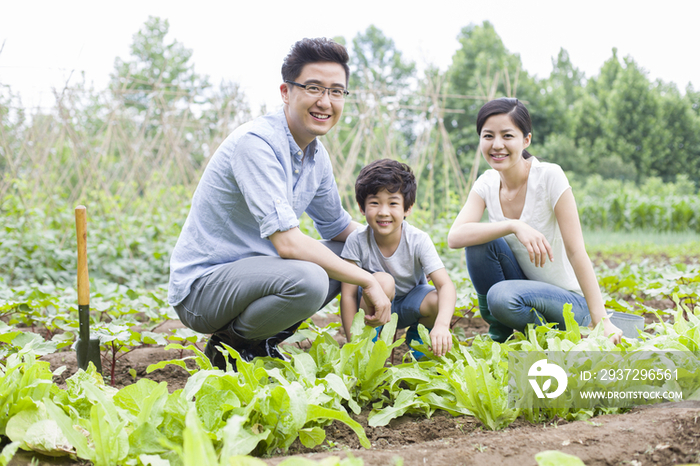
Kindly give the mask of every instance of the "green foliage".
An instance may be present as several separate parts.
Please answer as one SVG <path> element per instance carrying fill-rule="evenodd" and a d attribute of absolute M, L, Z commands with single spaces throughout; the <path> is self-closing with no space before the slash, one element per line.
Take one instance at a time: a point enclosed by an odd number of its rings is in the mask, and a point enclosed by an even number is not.
<path fill-rule="evenodd" d="M 97 194 L 88 208 L 88 254 L 91 277 L 102 278 L 131 286 L 139 284 L 151 286 L 168 282 L 169 257 L 186 215 L 188 203 L 187 191 L 181 188 L 173 188 L 147 196 L 129 204 L 129 214 L 123 213 L 119 198 L 110 198 Z M 11 194 L 0 200 L 0 216 L 4 225 L 0 232 L 0 269 L 7 285 L 29 282 L 68 284 L 75 280 L 76 243 L 74 209 L 63 204 L 61 209 L 52 208 L 46 200 L 39 206 L 31 207 L 37 200 L 28 198 L 18 185 L 17 195 Z"/>
<path fill-rule="evenodd" d="M 566 134 L 558 133 L 553 133 L 547 139 L 546 143 L 537 147 L 537 151 L 536 156 L 541 160 L 555 163 L 561 166 L 563 170 L 568 172 L 585 173 L 589 172 L 592 161 L 589 152 L 577 147 L 575 140 Z M 608 163 L 608 169 L 612 168 Z M 624 176 L 618 178 L 624 178 Z"/>
<path fill-rule="evenodd" d="M 66 274 L 64 251 L 74 243 L 69 235 L 74 229 L 72 217 L 74 206 L 84 204 L 88 209 L 90 227 L 96 218 L 109 223 L 109 237 L 100 247 L 114 244 L 122 259 L 110 273 L 121 275 L 122 283 L 142 271 L 148 274 L 154 260 L 165 266 L 173 244 L 168 244 L 163 250 L 138 251 L 147 244 L 157 244 L 164 231 L 182 226 L 193 187 L 205 160 L 234 127 L 250 118 L 246 103 L 236 84 L 224 81 L 215 89 L 194 72 L 190 51 L 177 42 L 167 42 L 167 21 L 152 18 L 136 36 L 130 61 L 117 60 L 112 91 L 97 91 L 82 84 L 66 88 L 49 114 L 35 113 L 29 120 L 18 110 L 3 107 L 5 100 L 0 96 L 1 134 L 0 141 L 0 214 L 4 227 L 0 232 L 0 271 L 31 270 L 38 280 L 62 281 Z M 120 230 L 125 217 L 143 215 L 142 227 L 131 231 Z M 144 264 L 139 263 L 141 252 L 151 255 Z M 177 225 L 169 221 L 177 211 Z"/>
<path fill-rule="evenodd" d="M 414 63 L 407 61 L 392 39 L 388 38 L 377 27 L 370 25 L 365 31 L 357 34 L 348 46 L 350 58 L 349 66 L 351 70 L 349 84 L 350 95 L 346 101 L 342 118 L 334 129 L 322 138 L 328 150 L 334 165 L 338 187 L 345 207 L 351 210 L 355 208 L 354 193 L 355 178 L 361 167 L 373 160 L 383 158 L 406 160 L 410 155 L 412 142 L 415 138 L 414 126 L 415 110 L 416 67 Z"/>
<path fill-rule="evenodd" d="M 654 177 L 648 178 L 644 184 L 638 187 L 632 183 L 618 180 L 604 180 L 599 176 L 588 177 L 582 186 L 578 183 L 572 181 L 577 199 L 580 219 L 584 228 L 592 230 L 632 231 L 636 230 L 677 232 L 688 231 L 700 232 L 700 202 L 694 194 L 695 186 L 685 175 L 679 175 L 675 183 L 663 183 L 660 178 Z"/>
<path fill-rule="evenodd" d="M 37 404 L 52 393 L 50 392 L 56 388 L 52 384 L 52 374 L 49 369 L 49 363 L 45 361 L 38 361 L 32 350 L 28 348 L 19 353 L 11 355 L 0 366 L 0 415 L 0 435 L 6 435 L 7 424 L 13 416 L 23 411 L 39 409 Z"/>
<path fill-rule="evenodd" d="M 198 75 L 194 70 L 194 65 L 190 61 L 193 52 L 175 40 L 167 44 L 165 40 L 169 30 L 169 20 L 150 16 L 142 28 L 134 35 L 130 50 L 132 57 L 131 62 L 116 57 L 114 66 L 115 70 L 112 76 L 112 90 L 124 95 L 125 105 L 136 108 L 141 113 L 149 108 L 148 100 L 156 98 L 164 100 L 170 108 L 180 101 L 188 102 L 203 93 L 210 85 L 207 77 Z"/>
<path fill-rule="evenodd" d="M 287 381 L 276 368 L 266 368 L 259 362 L 238 373 L 224 373 L 204 369 L 191 378 L 185 389 L 169 394 L 165 383 L 158 384 L 145 378 L 119 391 L 106 389 L 93 372 L 80 371 L 68 380 L 68 390 L 60 391 L 45 383 L 43 393 L 17 388 L 9 393 L 15 396 L 3 418 L 15 422 L 12 437 L 23 443 L 37 423 L 51 420 L 55 432 L 61 432 L 65 451 L 98 464 L 124 464 L 143 455 L 158 455 L 165 459 L 174 455 L 185 464 L 193 464 L 194 459 L 209 458 L 214 465 L 219 454 L 224 458 L 256 451 L 263 452 L 287 448 L 300 434 L 307 445 L 314 446 L 326 438 L 320 427 L 335 419 L 346 423 L 357 433 L 364 447 L 370 446 L 361 426 L 336 405 L 335 399 L 324 394 L 324 383 L 306 383 L 297 371 L 290 373 L 301 379 Z M 12 375 L 24 371 L 36 386 L 36 372 L 30 368 L 39 366 L 31 358 L 19 364 L 16 357 L 10 361 L 8 374 L 0 381 L 1 393 L 7 393 L 11 387 Z"/>
<path fill-rule="evenodd" d="M 538 466 L 585 466 L 582 460 L 576 456 L 553 450 L 549 450 L 543 451 L 534 456 Z"/>
<path fill-rule="evenodd" d="M 476 116 L 480 107 L 490 99 L 503 96 L 522 96 L 522 83 L 527 80 L 527 73 L 523 70 L 519 56 L 508 51 L 490 22 L 486 21 L 481 25 L 470 25 L 462 29 L 458 37 L 460 47 L 453 57 L 451 66 L 448 73 L 449 94 L 457 96 L 448 99 L 448 108 L 462 110 L 462 112 L 450 114 L 446 127 L 449 132 L 463 171 L 471 168 L 474 151 L 478 146 L 478 137 L 475 130 Z"/>
<path fill-rule="evenodd" d="M 19 448 L 21 444 L 20 442 L 11 442 L 3 447 L 2 451 L 0 454 L 0 466 L 7 466 L 12 459 Z"/>
<path fill-rule="evenodd" d="M 609 299 L 606 305 L 624 312 L 641 313 L 649 310 L 641 304 L 644 300 L 655 299 L 664 299 L 674 302 L 678 306 L 686 306 L 692 310 L 700 303 L 700 297 L 698 287 L 700 280 L 700 268 L 696 265 L 689 265 L 681 263 L 661 268 L 647 261 L 643 261 L 638 264 L 629 264 L 623 263 L 613 269 L 602 265 L 598 276 L 601 288 L 612 296 L 619 296 L 617 300 Z M 668 309 L 655 309 L 656 313 L 666 311 Z M 624 302 L 621 297 L 627 298 Z"/>
<path fill-rule="evenodd" d="M 176 40 L 168 41 L 169 20 L 151 16 L 144 25 L 133 37 L 130 60 L 116 58 L 110 84 L 112 95 L 117 102 L 123 105 L 123 111 L 115 115 L 127 127 L 132 127 L 143 140 L 143 156 L 150 155 L 155 161 L 162 157 L 162 144 L 168 144 L 174 137 L 177 141 L 173 150 L 186 152 L 180 162 L 192 167 L 195 173 L 214 148 L 216 139 L 221 141 L 232 128 L 230 124 L 243 122 L 249 118 L 248 110 L 237 84 L 224 80 L 217 89 L 211 85 L 207 76 L 196 73 L 191 59 L 193 52 Z M 189 178 L 189 182 L 195 180 L 188 173 L 179 173 Z"/>
<path fill-rule="evenodd" d="M 350 89 L 358 88 L 386 92 L 399 92 L 415 74 L 415 64 L 404 59 L 402 53 L 397 49 L 393 40 L 387 37 L 375 25 L 370 25 L 365 32 L 358 34 L 352 41 L 352 51 L 350 64 L 351 70 Z"/>
<path fill-rule="evenodd" d="M 471 168 L 474 151 L 478 148 L 478 137 L 474 132 L 477 112 L 486 100 L 503 96 L 517 97 L 527 105 L 533 124 L 533 144 L 529 151 L 539 157 L 562 165 L 565 169 L 584 175 L 599 174 L 605 177 L 642 182 L 648 177 L 659 177 L 668 182 L 681 174 L 689 175 L 692 180 L 700 180 L 700 120 L 698 116 L 697 93 L 690 87 L 684 97 L 672 83 L 650 82 L 645 71 L 630 57 L 620 60 L 614 48 L 611 58 L 602 65 L 599 75 L 588 79 L 575 67 L 566 51 L 562 49 L 552 62 L 553 68 L 549 76 L 542 79 L 532 78 L 522 69 L 519 57 L 507 51 L 491 23 L 464 27 L 459 37 L 461 48 L 455 53 L 449 73 L 450 93 L 447 108 L 465 111 L 449 115 L 448 129 L 464 172 Z"/>
<path fill-rule="evenodd" d="M 320 329 L 307 322 L 297 336 L 314 341 L 308 352 L 292 348 L 291 362 L 266 359 L 243 362 L 232 348 L 239 373 L 217 371 L 196 346 L 202 335 L 180 329 L 167 336 L 155 327 L 175 316 L 167 304 L 168 258 L 187 214 L 192 187 L 207 155 L 249 113 L 236 85 L 229 83 L 216 89 L 194 71 L 190 51 L 176 41 L 168 41 L 168 22 L 152 17 L 134 37 L 129 61 L 117 59 L 109 97 L 81 86 L 69 89 L 52 114 L 26 119 L 11 93 L 0 94 L 0 318 L 0 433 L 12 441 L 0 455 L 0 464 L 7 464 L 18 447 L 49 454 L 70 454 L 97 464 L 235 464 L 260 464 L 246 455 L 285 451 L 297 438 L 308 448 L 325 442 L 325 427 L 335 420 L 347 424 L 367 448 L 370 442 L 353 416 L 367 410 L 369 426 L 382 426 L 403 415 L 431 416 L 436 410 L 477 417 L 487 429 L 504 429 L 519 415 L 536 422 L 557 416 L 575 420 L 597 414 L 563 408 L 521 412 L 507 404 L 507 355 L 511 351 L 613 349 L 598 327 L 583 338 L 572 320 L 565 333 L 547 326 L 532 328 L 501 345 L 483 337 L 453 339 L 454 349 L 444 357 L 435 357 L 427 344 L 418 347 L 428 358 L 415 363 L 408 355 L 400 365 L 387 364 L 392 350 L 404 340 L 393 341 L 396 320 L 387 325 L 376 344 L 358 312 L 353 330 L 354 339 L 341 348 L 333 337 L 338 325 Z M 513 95 L 527 102 L 533 117 L 535 140 L 533 152 L 570 170 L 582 222 L 586 229 L 700 231 L 700 205 L 697 201 L 700 94 L 690 87 L 682 97 L 674 86 L 652 82 L 630 57 L 620 61 L 615 51 L 596 76 L 587 80 L 561 49 L 548 78 L 536 79 L 523 70 L 518 56 L 507 51 L 490 23 L 463 28 L 459 40 L 462 45 L 447 76 L 431 68 L 421 80 L 390 39 L 372 25 L 352 41 L 353 96 L 346 106 L 345 121 L 323 140 L 338 158 L 334 162 L 345 203 L 352 206 L 352 187 L 358 167 L 377 157 L 391 157 L 411 162 L 419 178 L 419 201 L 410 220 L 431 235 L 458 289 L 458 315 L 476 310 L 476 296 L 465 269 L 463 253 L 446 248 L 447 231 L 463 200 L 459 178 L 470 169 L 477 142 L 473 120 L 485 96 Z M 598 265 L 600 282 L 609 308 L 638 314 L 653 311 L 658 317 L 639 341 L 627 341 L 616 349 L 629 352 L 653 348 L 696 351 L 700 348 L 697 245 L 692 242 L 685 263 L 664 267 L 640 260 L 650 249 L 626 245 L 640 255 L 616 267 Z M 167 345 L 175 359 L 152 365 L 149 372 L 173 363 L 191 373 L 185 389 L 169 393 L 165 384 L 143 379 L 120 390 L 107 386 L 92 366 L 71 376 L 63 389 L 53 383 L 48 364 L 35 357 L 64 349 L 75 340 L 77 325 L 73 207 L 80 201 L 88 206 L 92 325 L 112 366 L 121 355 L 144 344 Z M 648 309 L 644 303 L 651 298 L 674 303 L 667 309 Z M 362 464 L 355 459 L 330 459 L 321 464 Z M 312 232 L 309 220 L 303 220 L 303 231 Z M 441 113 L 446 105 L 458 113 Z M 419 328 L 425 342 L 428 330 Z"/>
<path fill-rule="evenodd" d="M 586 154 L 579 166 L 572 161 L 570 169 L 582 174 L 598 173 L 606 177 L 642 181 L 647 177 L 658 176 L 667 182 L 680 174 L 686 174 L 696 181 L 700 175 L 697 160 L 699 146 L 697 133 L 700 122 L 687 100 L 682 97 L 674 85 L 648 81 L 646 73 L 631 57 L 626 57 L 621 63 L 614 48 L 612 57 L 601 68 L 600 75 L 589 80 L 581 98 L 574 103 L 571 131 L 566 133 L 574 139 L 578 148 Z"/>
<path fill-rule="evenodd" d="M 369 409 L 369 426 L 385 426 L 393 419 L 407 414 L 429 416 L 439 409 L 454 415 L 474 415 L 489 429 L 504 429 L 519 415 L 536 422 L 554 418 L 584 419 L 604 410 L 572 410 L 567 404 L 550 409 L 518 410 L 508 405 L 508 353 L 554 350 L 563 352 L 613 350 L 612 344 L 603 335 L 600 326 L 583 339 L 579 329 L 568 310 L 566 332 L 546 326 L 534 327 L 501 345 L 479 335 L 469 343 L 454 339 L 454 349 L 438 359 L 426 344 L 417 348 L 426 353 L 427 360 L 390 366 L 386 363 L 393 347 L 403 343 L 402 339 L 392 342 L 397 317 L 385 326 L 378 342 L 372 343 L 373 329 L 364 325 L 362 313 L 357 314 L 353 328 L 354 339 L 341 348 L 328 332 L 318 331 L 309 352 L 295 351 L 290 362 L 264 358 L 245 363 L 232 348 L 228 350 L 237 361 L 238 373 L 214 370 L 201 351 L 194 349 L 197 366 L 184 389 L 169 394 L 165 384 L 143 379 L 118 391 L 106 386 L 92 366 L 87 372 L 80 371 L 68 379 L 64 390 L 52 384 L 48 364 L 36 360 L 30 346 L 7 358 L 0 381 L 0 400 L 7 411 L 0 419 L 8 420 L 4 427 L 10 439 L 31 449 L 52 454 L 69 453 L 98 464 L 124 464 L 148 457 L 188 463 L 195 458 L 211 457 L 223 464 L 226 458 L 284 450 L 298 437 L 309 448 L 325 441 L 324 427 L 334 420 L 344 422 L 355 431 L 363 444 L 370 446 L 362 428 L 348 413 Z M 630 266 L 599 275 L 607 296 L 670 296 L 676 304 L 675 310 L 659 313 L 660 323 L 650 325 L 641 340 L 626 340 L 617 350 L 629 353 L 663 349 L 687 352 L 690 358 L 700 347 L 700 309 L 697 296 L 700 279 L 697 266 L 679 265 L 666 267 Z M 186 367 L 182 359 L 152 365 L 149 372 L 169 363 Z M 127 291 L 130 301 L 139 299 L 138 293 Z M 427 329 L 421 326 L 418 331 L 427 342 Z M 692 367 L 690 359 L 680 366 Z"/>

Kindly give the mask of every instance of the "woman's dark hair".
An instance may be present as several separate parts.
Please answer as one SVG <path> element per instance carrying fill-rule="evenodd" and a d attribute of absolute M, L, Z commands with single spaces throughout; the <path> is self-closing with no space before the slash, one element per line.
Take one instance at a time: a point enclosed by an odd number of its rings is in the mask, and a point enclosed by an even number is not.
<path fill-rule="evenodd" d="M 363 167 L 359 174 L 355 184 L 356 200 L 364 212 L 366 199 L 371 195 L 375 195 L 384 188 L 391 193 L 401 192 L 404 200 L 404 211 L 408 211 L 415 201 L 417 187 L 415 177 L 410 167 L 407 165 L 391 159 L 382 159 L 374 161 Z"/>
<path fill-rule="evenodd" d="M 349 79 L 349 68 L 348 64 L 349 58 L 346 48 L 344 46 L 326 38 L 317 38 L 313 39 L 305 38 L 294 44 L 285 58 L 281 69 L 283 81 L 295 81 L 301 73 L 304 66 L 309 63 L 326 62 L 332 62 L 340 64 L 344 69 L 346 76 L 346 87 Z"/>
<path fill-rule="evenodd" d="M 517 127 L 522 131 L 524 137 L 532 133 L 532 125 L 529 113 L 525 105 L 518 101 L 518 99 L 504 97 L 490 101 L 483 105 L 479 111 L 476 124 L 477 134 L 481 137 L 481 131 L 487 119 L 495 115 L 508 114 Z M 522 156 L 526 159 L 532 156 L 527 150 L 523 150 Z"/>

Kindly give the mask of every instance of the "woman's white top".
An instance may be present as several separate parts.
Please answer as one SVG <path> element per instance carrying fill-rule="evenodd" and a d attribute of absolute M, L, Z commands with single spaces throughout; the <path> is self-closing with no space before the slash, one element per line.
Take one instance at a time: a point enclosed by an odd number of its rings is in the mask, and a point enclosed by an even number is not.
<path fill-rule="evenodd" d="M 519 219 L 543 234 L 552 247 L 554 258 L 554 263 L 547 259 L 544 267 L 536 267 L 530 260 L 527 249 L 517 238 L 515 234 L 510 234 L 504 237 L 511 249 L 527 279 L 549 283 L 584 296 L 572 266 L 568 259 L 560 229 L 554 211 L 556 205 L 560 197 L 570 186 L 567 178 L 560 166 L 551 163 L 541 162 L 532 156 L 524 206 Z M 485 201 L 490 223 L 514 219 L 505 218 L 502 211 L 499 194 L 501 181 L 499 173 L 493 169 L 489 169 L 477 179 L 472 189 Z"/>

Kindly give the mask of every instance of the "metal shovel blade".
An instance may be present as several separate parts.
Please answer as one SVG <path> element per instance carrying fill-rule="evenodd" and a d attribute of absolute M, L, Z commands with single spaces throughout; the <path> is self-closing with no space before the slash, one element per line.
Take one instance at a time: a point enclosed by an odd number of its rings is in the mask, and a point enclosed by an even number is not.
<path fill-rule="evenodd" d="M 77 362 L 80 369 L 87 370 L 90 361 L 95 365 L 97 371 L 102 373 L 100 349 L 100 342 L 98 338 L 90 338 L 89 333 L 89 306 L 79 306 L 79 316 L 80 332 L 78 340 L 76 344 Z M 86 327 L 87 331 L 81 330 Z M 80 309 L 84 307 L 86 309 Z"/>
<path fill-rule="evenodd" d="M 78 270 L 77 274 L 78 294 L 79 324 L 79 335 L 76 345 L 77 360 L 79 369 L 87 370 L 89 362 L 93 362 L 98 372 L 102 372 L 100 352 L 100 344 L 99 339 L 94 338 L 90 339 L 89 296 L 89 280 L 87 260 L 87 227 L 86 208 L 83 206 L 77 206 L 75 210 L 78 253 Z"/>

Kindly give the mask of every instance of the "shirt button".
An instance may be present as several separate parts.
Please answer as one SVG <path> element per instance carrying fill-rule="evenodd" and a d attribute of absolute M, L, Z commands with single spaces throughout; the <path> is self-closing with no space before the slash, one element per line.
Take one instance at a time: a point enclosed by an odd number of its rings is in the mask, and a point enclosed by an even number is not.
<path fill-rule="evenodd" d="M 294 172 L 296 174 L 300 173 L 299 172 L 299 169 L 295 169 Z"/>
<path fill-rule="evenodd" d="M 280 199 L 277 199 L 276 202 L 277 204 L 281 203 Z"/>
<path fill-rule="evenodd" d="M 298 150 L 297 155 L 301 156 L 303 154 L 301 153 L 303 152 L 299 151 Z"/>

